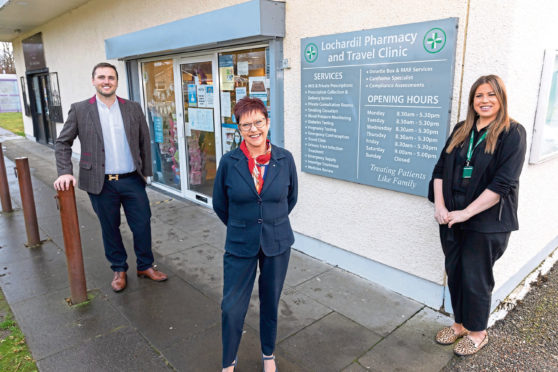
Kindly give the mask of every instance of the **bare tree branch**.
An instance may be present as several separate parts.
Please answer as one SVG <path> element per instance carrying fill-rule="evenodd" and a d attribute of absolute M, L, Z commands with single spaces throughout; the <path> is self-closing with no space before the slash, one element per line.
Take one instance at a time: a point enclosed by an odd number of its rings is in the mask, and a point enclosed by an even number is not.
<path fill-rule="evenodd" d="M 15 74 L 16 72 L 15 67 L 15 63 L 11 43 L 7 42 L 2 42 L 0 45 L 1 50 L 0 51 L 0 73 L 11 74 Z"/>

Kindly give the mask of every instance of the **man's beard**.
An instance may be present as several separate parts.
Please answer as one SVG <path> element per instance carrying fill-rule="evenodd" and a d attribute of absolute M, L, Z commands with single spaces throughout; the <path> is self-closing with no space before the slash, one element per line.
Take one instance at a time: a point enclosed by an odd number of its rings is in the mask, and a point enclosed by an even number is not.
<path fill-rule="evenodd" d="M 97 91 L 98 93 L 106 98 L 109 98 L 115 95 L 115 91 L 117 90 L 114 90 L 110 93 L 106 93 L 99 89 L 97 89 Z"/>

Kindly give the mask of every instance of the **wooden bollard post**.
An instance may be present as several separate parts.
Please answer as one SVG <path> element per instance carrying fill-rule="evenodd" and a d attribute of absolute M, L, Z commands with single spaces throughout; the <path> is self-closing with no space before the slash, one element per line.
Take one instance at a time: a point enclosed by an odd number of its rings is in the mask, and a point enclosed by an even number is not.
<path fill-rule="evenodd" d="M 28 241 L 27 246 L 30 247 L 40 244 L 40 238 L 37 220 L 36 211 L 29 167 L 28 158 L 25 157 L 15 158 L 16 168 L 16 175 L 18 179 L 21 197 L 25 223 Z"/>
<path fill-rule="evenodd" d="M 8 182 L 7 177 L 5 163 L 3 153 L 2 144 L 0 141 L 0 199 L 2 207 L 2 212 L 8 213 L 13 211 L 11 201 Z"/>
<path fill-rule="evenodd" d="M 61 220 L 65 250 L 67 262 L 71 296 L 71 304 L 73 305 L 81 303 L 87 300 L 87 296 L 86 281 L 84 269 L 82 250 L 77 212 L 74 187 L 70 183 L 69 190 L 58 190 L 56 198 L 58 202 Z"/>

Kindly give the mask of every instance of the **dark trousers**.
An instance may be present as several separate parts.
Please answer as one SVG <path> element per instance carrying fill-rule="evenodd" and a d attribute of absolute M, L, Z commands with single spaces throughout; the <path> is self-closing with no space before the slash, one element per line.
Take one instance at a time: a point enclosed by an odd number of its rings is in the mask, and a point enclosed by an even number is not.
<path fill-rule="evenodd" d="M 494 287 L 493 266 L 496 261 L 504 252 L 508 243 L 510 232 L 498 233 L 482 233 L 473 231 L 461 230 L 457 225 L 450 228 L 445 225 L 440 225 L 440 236 L 445 258 L 445 267 L 454 315 L 455 323 L 460 323 L 470 331 L 481 331 L 486 329 L 490 312 L 492 291 Z"/>
<path fill-rule="evenodd" d="M 265 256 L 261 249 L 257 257 L 238 257 L 226 252 L 224 256 L 224 278 L 223 299 L 221 304 L 222 314 L 222 320 L 223 368 L 229 367 L 236 357 L 240 342 L 245 318 L 252 292 L 258 263 L 260 268 L 260 273 L 258 281 L 260 305 L 260 337 L 262 353 L 269 356 L 274 352 L 277 329 L 277 318 L 279 301 L 287 271 L 290 254 L 290 248 L 285 253 L 271 257 Z"/>
<path fill-rule="evenodd" d="M 128 267 L 127 260 L 127 254 L 123 244 L 120 229 L 121 220 L 120 207 L 123 206 L 128 224 L 133 234 L 134 248 L 136 256 L 137 270 L 145 270 L 151 267 L 154 260 L 151 247 L 151 230 L 150 223 L 151 213 L 148 198 L 145 189 L 145 181 L 137 174 L 130 177 L 111 181 L 105 180 L 101 193 L 97 195 L 89 194 L 92 205 L 100 221 L 106 258 L 110 263 L 113 271 L 127 271 Z"/>

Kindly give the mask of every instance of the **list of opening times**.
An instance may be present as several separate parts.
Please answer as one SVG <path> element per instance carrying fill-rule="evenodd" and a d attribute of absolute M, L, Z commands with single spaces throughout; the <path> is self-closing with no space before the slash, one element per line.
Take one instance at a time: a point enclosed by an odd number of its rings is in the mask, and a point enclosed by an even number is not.
<path fill-rule="evenodd" d="M 457 35 L 457 17 L 438 20 L 301 39 L 302 171 L 417 195 L 426 196 L 431 173 L 445 142 L 448 132 L 455 59 L 455 46 Z"/>
<path fill-rule="evenodd" d="M 395 68 L 376 68 L 358 67 L 338 68 L 326 73 L 313 73 L 303 86 L 303 111 L 302 115 L 303 153 L 302 165 L 304 171 L 425 196 L 428 181 L 434 164 L 442 148 L 446 133 L 447 111 L 443 111 L 439 95 L 425 93 L 429 75 L 436 70 L 436 66 L 427 66 L 421 65 L 403 69 Z"/>

